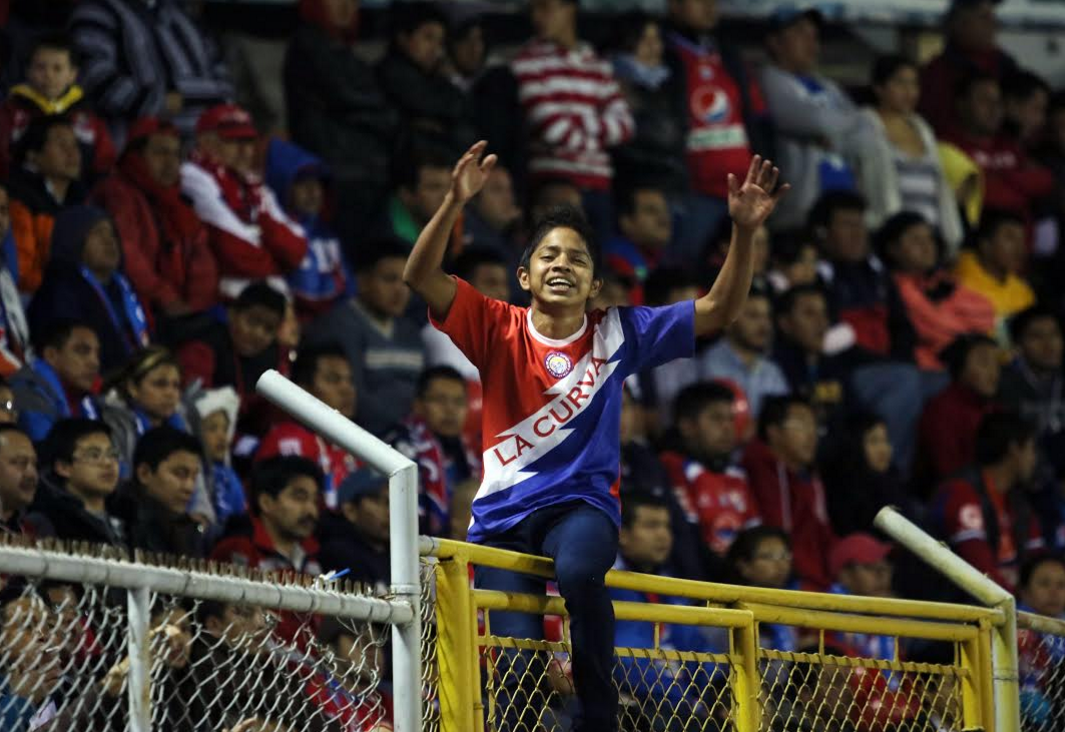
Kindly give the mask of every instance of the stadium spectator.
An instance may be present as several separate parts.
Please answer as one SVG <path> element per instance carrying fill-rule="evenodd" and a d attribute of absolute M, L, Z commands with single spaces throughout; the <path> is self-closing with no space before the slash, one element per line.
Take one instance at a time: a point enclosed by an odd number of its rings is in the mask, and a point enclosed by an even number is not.
<path fill-rule="evenodd" d="M 325 312 L 352 290 L 351 276 L 340 240 L 330 225 L 332 210 L 337 205 L 348 205 L 343 201 L 335 201 L 331 187 L 331 173 L 319 159 L 293 144 L 279 139 L 272 139 L 268 147 L 266 167 L 266 181 L 291 219 L 301 226 L 308 242 L 307 252 L 297 269 L 286 278 L 293 297 L 296 312 L 302 322 Z"/>
<path fill-rule="evenodd" d="M 997 318 L 996 332 L 1001 341 L 1005 341 L 1006 319 L 1035 304 L 1035 294 L 1023 275 L 1026 266 L 1025 227 L 1024 220 L 1015 213 L 989 209 L 984 211 L 975 237 L 976 247 L 961 252 L 955 271 L 959 282 L 970 289 L 983 295 L 992 303 Z"/>
<path fill-rule="evenodd" d="M 416 148 L 397 153 L 394 163 L 396 183 L 395 190 L 389 199 L 383 228 L 390 235 L 406 243 L 409 249 L 413 245 L 422 229 L 429 221 L 446 194 L 450 181 L 450 157 L 440 151 L 430 148 Z M 355 257 L 356 265 L 363 256 L 373 256 L 370 252 L 359 251 Z"/>
<path fill-rule="evenodd" d="M 758 421 L 758 436 L 746 448 L 742 464 L 747 473 L 750 488 L 765 525 L 782 529 L 790 535 L 794 558 L 794 569 L 803 587 L 825 591 L 829 586 L 832 578 L 828 560 L 835 538 L 829 520 L 824 489 L 814 465 L 819 439 L 815 413 L 808 402 L 797 396 L 775 396 L 767 399 Z"/>
<path fill-rule="evenodd" d="M 786 230 L 800 227 L 806 222 L 809 212 L 823 192 L 840 189 L 854 189 L 855 178 L 843 156 L 846 141 L 860 122 L 858 110 L 848 96 L 836 83 L 817 72 L 820 53 L 820 30 L 824 20 L 819 10 L 785 7 L 773 11 L 766 41 L 771 62 L 763 68 L 760 79 L 767 106 L 776 131 L 775 154 L 784 170 L 797 171 L 793 180 L 796 190 L 777 210 L 771 223 L 774 229 Z"/>
<path fill-rule="evenodd" d="M 126 127 L 141 116 L 164 116 L 173 119 L 184 138 L 190 138 L 199 115 L 206 109 L 231 98 L 233 89 L 218 51 L 176 0 L 162 0 L 146 6 L 136 0 L 86 0 L 77 4 L 70 20 L 70 26 L 82 60 L 80 67 L 85 90 L 96 109 L 108 122 L 116 139 L 124 140 Z"/>
<path fill-rule="evenodd" d="M 893 463 L 893 448 L 883 419 L 872 413 L 859 411 L 851 414 L 836 424 L 819 459 L 826 492 L 827 507 L 832 526 L 837 535 L 844 536 L 857 532 L 873 531 L 873 521 L 879 510 L 885 506 L 894 506 L 908 515 L 916 513 L 915 501 L 908 495 L 904 481 Z"/>
<path fill-rule="evenodd" d="M 116 156 L 114 144 L 103 122 L 86 106 L 84 91 L 76 83 L 79 69 L 72 39 L 66 33 L 52 33 L 36 37 L 32 42 L 24 81 L 8 89 L 7 98 L 0 107 L 0 179 L 6 179 L 10 171 L 12 147 L 16 146 L 32 120 L 46 115 L 67 115 L 72 122 L 81 150 L 81 157 L 92 177 L 104 176 L 114 164 Z"/>
<path fill-rule="evenodd" d="M 203 467 L 201 443 L 194 437 L 167 424 L 147 430 L 141 437 L 132 459 L 132 480 L 118 491 L 113 502 L 117 513 L 124 512 L 128 547 L 166 555 L 191 558 L 202 558 L 206 552 L 204 528 L 189 511 Z"/>
<path fill-rule="evenodd" d="M 1030 71 L 1020 70 L 1002 80 L 1004 128 L 1023 149 L 1030 151 L 1039 143 L 1048 121 L 1048 112 L 1051 90 L 1046 81 Z"/>
<path fill-rule="evenodd" d="M 631 139 L 634 133 L 634 122 L 628 105 L 621 93 L 609 63 L 600 58 L 591 45 L 580 40 L 577 31 L 578 2 L 574 0 L 532 0 L 530 11 L 536 37 L 522 48 L 512 63 L 512 70 L 518 82 L 518 93 L 528 134 L 528 170 L 531 179 L 558 178 L 569 181 L 581 191 L 583 208 L 589 222 L 601 241 L 609 237 L 613 224 L 610 195 L 614 174 L 609 155 L 611 149 Z"/>
<path fill-rule="evenodd" d="M 894 568 L 889 556 L 893 547 L 867 533 L 853 533 L 840 539 L 833 548 L 830 560 L 834 581 L 830 591 L 835 594 L 885 598 L 892 598 L 892 578 Z M 895 637 L 865 633 L 836 632 L 828 634 L 833 644 L 843 649 L 848 656 L 891 661 L 898 659 Z"/>
<path fill-rule="evenodd" d="M 647 717 L 684 715 L 695 724 L 708 721 L 712 716 L 711 705 L 702 698 L 709 693 L 713 664 L 682 663 L 659 669 L 652 659 L 628 657 L 619 660 L 614 671 L 615 680 L 622 692 L 632 695 Z M 624 503 L 618 541 L 618 556 L 613 568 L 666 577 L 665 564 L 670 555 L 673 538 L 668 504 L 653 495 L 630 494 Z M 659 647 L 671 651 L 705 653 L 719 652 L 728 645 L 724 633 L 708 632 L 694 625 L 649 623 L 636 621 L 617 621 L 615 628 L 615 644 L 620 647 L 643 648 Z M 675 605 L 690 605 L 689 600 L 639 591 L 611 588 L 610 595 L 614 602 L 651 602 Z"/>
<path fill-rule="evenodd" d="M 207 230 L 182 194 L 180 186 L 181 147 L 178 130 L 172 123 L 155 118 L 141 118 L 134 123 L 115 172 L 97 185 L 90 194 L 90 201 L 107 210 L 114 220 L 123 248 L 124 269 L 142 301 L 150 306 L 157 319 L 176 318 L 206 310 L 216 303 L 218 296 L 218 264 L 208 244 Z"/>
<path fill-rule="evenodd" d="M 787 394 L 791 390 L 780 368 L 767 357 L 773 338 L 772 309 L 768 294 L 763 291 L 751 290 L 738 318 L 726 327 L 724 336 L 713 346 L 698 357 L 700 379 L 707 380 L 718 378 L 729 379 L 743 390 L 749 402 L 752 415 L 758 416 L 764 400 L 769 397 Z"/>
<path fill-rule="evenodd" d="M 25 293 L 34 293 L 38 288 L 50 258 L 52 234 L 56 217 L 64 207 L 81 203 L 87 194 L 81 181 L 81 156 L 73 125 L 66 116 L 48 114 L 30 122 L 17 147 L 13 167 L 8 183 L 11 223 L 18 259 L 18 288 Z"/>
<path fill-rule="evenodd" d="M 962 558 L 1011 592 L 1018 581 L 1018 569 L 1027 557 L 1044 546 L 1038 523 L 1025 495 L 1037 461 L 1035 427 L 1014 413 L 997 412 L 986 415 L 980 423 L 976 437 L 975 458 L 962 472 L 939 487 L 933 503 L 933 512 L 939 533 Z"/>
<path fill-rule="evenodd" d="M 705 281 L 713 281 L 726 261 L 731 240 L 732 230 L 732 221 L 727 217 L 721 221 L 717 230 L 707 243 L 702 253 L 699 263 L 704 274 L 700 277 Z M 770 257 L 770 231 L 766 226 L 762 226 L 754 234 L 752 242 L 752 288 L 761 291 L 769 291 L 766 275 Z"/>
<path fill-rule="evenodd" d="M 669 0 L 666 39 L 666 61 L 671 70 L 671 83 L 676 85 L 686 111 L 686 157 L 692 194 L 684 203 L 678 235 L 678 253 L 694 261 L 728 212 L 724 173 L 740 174 L 746 169 L 753 151 L 769 156 L 773 142 L 772 127 L 758 81 L 749 71 L 738 49 L 716 32 L 719 20 L 716 0 Z"/>
<path fill-rule="evenodd" d="M 94 324 L 100 345 L 100 372 L 110 374 L 141 348 L 149 345 L 150 333 L 148 317 L 137 294 L 122 270 L 122 247 L 117 236 L 114 223 L 103 209 L 90 206 L 73 206 L 66 209 L 57 217 L 52 237 L 51 255 L 42 282 L 27 311 L 31 332 L 45 329 L 48 323 L 63 319 L 83 319 Z"/>
<path fill-rule="evenodd" d="M 232 467 L 232 446 L 234 439 L 239 409 L 239 397 L 233 388 L 228 386 L 215 389 L 208 389 L 197 395 L 193 404 L 196 427 L 194 433 L 203 445 L 205 462 L 206 486 L 216 518 L 215 526 L 225 529 L 231 517 L 246 515 L 247 503 L 242 482 Z"/>
<path fill-rule="evenodd" d="M 1031 220 L 1034 204 L 1051 196 L 1054 182 L 1052 173 L 1038 162 L 1031 159 L 1016 140 L 1003 131 L 1003 112 L 1002 91 L 999 83 L 993 76 L 977 75 L 967 78 L 956 94 L 961 123 L 957 130 L 944 138 L 971 157 L 982 172 L 984 206 L 1010 211 L 1020 216 L 1027 223 Z"/>
<path fill-rule="evenodd" d="M 787 533 L 778 528 L 763 525 L 740 531 L 731 545 L 727 558 L 730 575 L 728 581 L 736 584 L 775 589 L 788 589 L 792 577 L 793 559 L 790 540 Z M 792 626 L 764 623 L 759 623 L 760 647 L 777 650 L 795 652 L 798 648 L 798 630 Z"/>
<path fill-rule="evenodd" d="M 449 80 L 444 64 L 447 17 L 434 3 L 418 1 L 393 5 L 390 9 L 391 31 L 388 49 L 376 68 L 381 90 L 400 120 L 402 146 L 435 147 L 449 157 L 473 142 L 475 134 L 471 125 L 465 97 Z"/>
<path fill-rule="evenodd" d="M 52 533 L 32 526 L 25 521 L 27 511 L 32 504 L 38 487 L 37 456 L 34 447 L 27 434 L 15 425 L 3 424 L 0 428 L 0 534 L 27 534 L 32 536 L 42 533 Z"/>
<path fill-rule="evenodd" d="M 1065 657 L 1065 648 L 1057 637 L 1026 628 L 1017 628 L 1020 697 L 1026 723 L 1050 721 L 1055 707 L 1053 700 L 1057 687 L 1053 680 L 1054 674 Z M 1059 554 L 1040 554 L 1025 560 L 1020 569 L 1017 593 L 1019 610 L 1061 620 L 1065 618 L 1065 562 Z"/>
<path fill-rule="evenodd" d="M 676 93 L 677 83 L 673 78 L 674 71 L 665 62 L 664 29 L 654 17 L 641 13 L 633 13 L 619 19 L 620 49 L 611 59 L 615 77 L 632 112 L 636 132 L 630 141 L 615 148 L 612 157 L 618 183 L 624 186 L 640 182 L 663 190 L 672 197 L 681 201 L 689 190 L 689 177 L 685 155 L 685 136 L 688 113 L 684 106 L 684 97 Z"/>
<path fill-rule="evenodd" d="M 356 264 L 357 293 L 355 297 L 340 303 L 308 326 L 304 335 L 307 345 L 338 341 L 346 353 L 353 372 L 358 398 L 356 422 L 378 436 L 408 415 L 417 379 L 423 368 L 425 356 L 418 326 L 403 315 L 410 298 L 410 291 L 401 278 L 408 251 L 405 243 L 387 239 L 373 242 Z"/>
<path fill-rule="evenodd" d="M 780 295 L 793 287 L 814 284 L 818 279 L 817 267 L 818 261 L 818 248 L 804 232 L 782 232 L 774 235 L 765 275 L 766 282 L 771 288 L 775 295 Z"/>
<path fill-rule="evenodd" d="M 916 64 L 901 55 L 888 55 L 877 58 L 872 69 L 871 84 L 875 97 L 875 105 L 861 109 L 860 123 L 845 151 L 856 176 L 859 189 L 867 202 L 866 223 L 871 230 L 879 229 L 888 219 L 903 211 L 920 214 L 941 236 L 946 246 L 946 259 L 953 259 L 962 243 L 965 235 L 957 199 L 945 175 L 935 134 L 927 122 L 915 111 L 920 91 Z"/>
<path fill-rule="evenodd" d="M 235 298 L 250 280 L 274 278 L 274 285 L 285 288 L 283 276 L 298 268 L 307 253 L 308 243 L 300 227 L 287 217 L 272 193 L 254 170 L 254 152 L 257 133 L 247 112 L 236 105 L 222 104 L 207 109 L 196 122 L 196 145 L 189 160 L 181 166 L 181 191 L 191 199 L 196 214 L 207 226 L 210 244 L 219 266 L 221 296 L 229 301 Z"/>
<path fill-rule="evenodd" d="M 18 288 L 18 257 L 15 241 L 11 227 L 10 207 L 11 201 L 6 184 L 0 181 L 0 377 L 8 377 L 21 368 L 30 360 L 30 336 L 28 324 Z"/>
<path fill-rule="evenodd" d="M 947 478 L 971 463 L 974 458 L 979 425 L 986 414 L 996 408 L 995 398 L 998 390 L 1001 367 L 1001 352 L 996 343 L 985 335 L 962 335 L 950 344 L 941 354 L 951 376 L 951 384 L 927 402 L 918 425 L 918 463 L 914 472 L 919 484 L 930 487 Z"/>
<path fill-rule="evenodd" d="M 516 201 L 512 176 L 506 167 L 496 165 L 483 188 L 464 215 L 463 225 L 464 243 L 468 246 L 495 249 L 508 263 L 513 262 L 511 270 L 515 270 L 521 255 L 521 247 L 518 239 L 523 218 L 523 211 Z"/>
<path fill-rule="evenodd" d="M 34 335 L 34 347 L 39 357 L 13 375 L 9 381 L 19 413 L 19 423 L 37 445 L 43 440 L 58 420 L 70 417 L 98 418 L 99 412 L 95 395 L 98 389 L 100 368 L 99 341 L 93 327 L 81 320 L 55 320 L 37 330 Z"/>
<path fill-rule="evenodd" d="M 112 510 L 111 501 L 119 482 L 119 456 L 111 441 L 109 428 L 101 422 L 80 418 L 61 420 L 55 424 L 39 451 L 41 480 L 28 520 L 34 525 L 47 527 L 58 539 L 125 546 L 127 526 Z"/>
<path fill-rule="evenodd" d="M 347 451 L 331 443 L 299 422 L 289 418 L 275 425 L 264 437 L 258 448 L 255 459 L 261 461 L 280 455 L 304 457 L 318 463 L 324 475 L 323 489 L 320 495 L 324 507 L 334 511 L 340 508 L 337 496 L 338 487 L 358 465 L 357 459 Z M 357 394 L 353 380 L 352 369 L 344 350 L 334 343 L 324 343 L 320 345 L 301 348 L 292 367 L 291 377 L 294 382 L 347 419 L 353 419 L 356 412 Z"/>
<path fill-rule="evenodd" d="M 737 533 L 762 521 L 744 473 L 732 464 L 733 453 L 738 445 L 733 412 L 734 393 L 728 387 L 712 382 L 688 386 L 678 394 L 674 411 L 674 448 L 661 454 L 661 458 L 688 522 L 699 527 L 702 540 L 713 553 L 723 560 Z"/>
<path fill-rule="evenodd" d="M 485 68 L 488 49 L 485 36 L 483 18 L 479 8 L 444 7 L 447 14 L 448 26 L 445 64 L 449 81 L 463 93 L 469 96 Z"/>
<path fill-rule="evenodd" d="M 1065 401 L 1062 396 L 1065 377 L 1062 372 L 1064 343 L 1060 318 L 1053 310 L 1039 306 L 1033 306 L 1017 314 L 1009 322 L 1011 342 L 1016 350 L 1016 356 L 1002 371 L 999 383 L 998 401 L 1004 406 L 1015 411 L 1035 424 L 1042 439 L 1055 445 L 1065 431 Z M 1050 457 L 1055 457 L 1056 450 L 1052 449 Z"/>
<path fill-rule="evenodd" d="M 450 366 L 435 366 L 427 369 L 419 376 L 411 413 L 387 435 L 386 441 L 419 465 L 419 520 L 421 533 L 432 536 L 446 536 L 450 526 L 449 510 L 452 496 L 462 483 L 480 481 L 480 458 L 469 447 L 464 438 L 468 400 L 465 377 Z"/>
<path fill-rule="evenodd" d="M 351 240 L 361 233 L 361 227 L 370 222 L 386 198 L 390 172 L 388 154 L 391 149 L 397 121 L 395 113 L 386 103 L 372 68 L 353 50 L 358 24 L 358 0 L 300 0 L 297 8 L 302 22 L 292 35 L 284 57 L 283 82 L 288 125 L 293 141 L 325 161 L 334 175 L 336 199 L 344 204 L 336 206 L 335 219 L 338 230 L 345 240 Z"/>
<path fill-rule="evenodd" d="M 1052 554 L 1040 554 L 1031 558 L 1021 566 L 1017 588 L 1019 601 L 1017 609 L 1059 619 L 1065 619 L 1065 561 L 1060 556 Z"/>
<path fill-rule="evenodd" d="M 673 238 L 673 227 L 669 203 L 663 190 L 649 185 L 633 185 L 620 191 L 616 196 L 618 215 L 617 228 L 618 234 L 606 242 L 604 249 L 604 263 L 611 269 L 622 276 L 631 278 L 635 284 L 631 292 L 632 305 L 644 305 L 644 296 L 643 286 L 650 272 L 658 266 Z"/>
<path fill-rule="evenodd" d="M 350 570 L 351 580 L 368 584 L 378 593 L 386 591 L 390 583 L 389 530 L 390 526 L 388 477 L 380 474 L 368 467 L 363 467 L 348 475 L 338 488 L 339 510 L 344 519 L 344 530 L 336 533 L 323 543 L 320 555 L 322 567 L 328 571 Z"/>
<path fill-rule="evenodd" d="M 191 384 L 198 380 L 203 388 L 233 386 L 241 400 L 240 423 L 237 428 L 243 432 L 250 429 L 250 434 L 262 434 L 270 427 L 265 417 L 269 412 L 264 400 L 256 395 L 254 388 L 260 376 L 272 367 L 287 375 L 289 369 L 288 353 L 278 344 L 278 335 L 285 313 L 286 303 L 283 295 L 266 283 L 259 282 L 246 286 L 227 309 L 228 323 L 212 323 L 199 337 L 181 345 L 176 353 L 186 384 Z"/>
<path fill-rule="evenodd" d="M 975 73 L 989 74 L 994 79 L 1001 80 L 1015 71 L 1017 67 L 1013 58 L 995 44 L 997 24 L 994 8 L 997 0 L 953 0 L 944 18 L 946 41 L 945 49 L 923 68 L 920 75 L 920 112 L 941 137 L 955 129 L 959 122 L 954 104 L 955 92 L 965 78 Z"/>
<path fill-rule="evenodd" d="M 991 333 L 995 325 L 995 313 L 991 302 L 984 296 L 957 282 L 952 274 L 942 266 L 942 257 L 935 231 L 918 212 L 901 212 L 888 219 L 877 233 L 875 247 L 887 264 L 916 335 L 914 353 L 917 364 L 921 369 L 937 371 L 943 368 L 938 354 L 957 337 L 967 333 Z"/>

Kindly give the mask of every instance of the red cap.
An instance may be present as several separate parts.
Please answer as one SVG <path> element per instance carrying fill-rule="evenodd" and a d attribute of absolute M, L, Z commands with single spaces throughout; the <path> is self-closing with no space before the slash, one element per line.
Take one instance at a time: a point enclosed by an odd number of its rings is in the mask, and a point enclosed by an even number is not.
<path fill-rule="evenodd" d="M 224 139 L 252 139 L 258 136 L 250 115 L 242 108 L 233 104 L 221 104 L 210 108 L 203 112 L 197 121 L 195 130 L 197 134 L 209 132 L 214 132 Z"/>
<path fill-rule="evenodd" d="M 171 122 L 154 117 L 141 117 L 135 121 L 128 131 L 127 144 L 154 134 L 163 134 L 178 137 L 180 136 L 178 130 Z"/>
<path fill-rule="evenodd" d="M 873 564 L 881 561 L 887 557 L 893 549 L 892 545 L 878 540 L 866 533 L 854 533 L 838 541 L 833 548 L 830 554 L 830 570 L 834 578 L 838 577 L 840 571 L 849 564 Z"/>

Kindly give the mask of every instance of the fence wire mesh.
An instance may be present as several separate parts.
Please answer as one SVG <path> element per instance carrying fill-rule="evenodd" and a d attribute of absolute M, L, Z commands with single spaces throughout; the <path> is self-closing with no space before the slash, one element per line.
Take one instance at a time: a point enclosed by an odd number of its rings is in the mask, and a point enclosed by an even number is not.
<path fill-rule="evenodd" d="M 1020 627 L 1018 631 L 1018 655 L 1021 713 L 1021 729 L 1025 732 L 1057 732 L 1065 729 L 1065 634 L 1059 634 Z M 1025 624 L 1022 617 L 1019 624 Z"/>
<path fill-rule="evenodd" d="M 437 657 L 437 643 L 435 598 L 436 586 L 435 561 L 423 557 L 420 562 L 421 592 L 421 660 L 423 711 L 422 724 L 422 732 L 440 732 L 441 728 L 439 697 L 439 667 Z"/>
<path fill-rule="evenodd" d="M 391 630 L 389 625 L 283 611 L 248 604 L 210 602 L 157 594 L 151 596 L 149 642 L 143 652 L 133 652 L 148 663 L 151 729 L 181 732 L 381 732 L 392 729 L 387 671 Z M 0 600 L 0 726 L 4 732 L 81 732 L 118 732 L 129 728 L 131 655 L 126 591 L 98 585 L 66 584 L 6 576 Z"/>

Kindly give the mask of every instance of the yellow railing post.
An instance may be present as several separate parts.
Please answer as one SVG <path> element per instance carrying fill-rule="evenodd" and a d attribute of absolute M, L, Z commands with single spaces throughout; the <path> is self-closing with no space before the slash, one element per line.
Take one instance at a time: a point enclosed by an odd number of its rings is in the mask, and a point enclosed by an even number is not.
<path fill-rule="evenodd" d="M 468 732 L 475 729 L 474 716 L 474 697 L 479 694 L 479 687 L 476 639 L 471 629 L 472 606 L 470 597 L 469 564 L 461 556 L 439 561 L 437 568 L 437 594 L 436 603 L 437 625 L 437 659 L 439 667 L 439 695 L 441 710 L 441 732 Z"/>
<path fill-rule="evenodd" d="M 986 635 L 988 630 L 981 628 L 981 636 L 958 644 L 959 664 L 964 671 L 961 681 L 962 719 L 964 729 L 978 729 L 984 726 L 985 707 L 984 702 L 990 693 L 990 682 L 989 678 L 990 660 L 983 656 L 981 638 Z"/>
<path fill-rule="evenodd" d="M 732 654 L 734 658 L 739 655 L 739 664 L 734 664 L 730 675 L 732 696 L 735 707 L 735 722 L 737 732 L 758 732 L 761 727 L 761 707 L 760 703 L 761 685 L 758 654 L 758 626 L 753 613 L 747 625 L 733 629 L 731 636 Z M 741 603 L 740 609 L 745 609 Z"/>

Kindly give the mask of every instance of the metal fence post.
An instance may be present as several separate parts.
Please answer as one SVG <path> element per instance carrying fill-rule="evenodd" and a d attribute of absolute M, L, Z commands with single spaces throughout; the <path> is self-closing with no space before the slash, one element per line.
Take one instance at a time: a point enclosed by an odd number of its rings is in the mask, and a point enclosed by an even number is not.
<path fill-rule="evenodd" d="M 472 610 L 469 582 L 469 564 L 457 558 L 442 560 L 437 566 L 437 610 L 439 681 L 441 724 L 441 732 L 465 732 L 477 729 L 474 721 L 475 695 L 479 696 L 479 682 L 477 678 L 476 641 L 470 621 Z"/>
<path fill-rule="evenodd" d="M 733 629 L 733 653 L 741 656 L 742 662 L 732 669 L 731 682 L 733 699 L 737 706 L 736 721 L 737 732 L 758 732 L 762 727 L 762 714 L 760 701 L 761 689 L 761 679 L 758 655 L 759 642 L 757 621 L 751 612 L 748 626 Z M 738 609 L 746 609 L 741 602 Z"/>
<path fill-rule="evenodd" d="M 150 591 L 145 587 L 127 589 L 127 608 L 128 620 L 127 651 L 129 660 L 128 683 L 129 715 L 129 724 L 131 732 L 151 732 L 151 711 L 150 678 L 151 662 L 149 642 L 150 622 Z"/>
<path fill-rule="evenodd" d="M 420 732 L 422 717 L 420 588 L 417 511 L 418 474 L 416 466 L 412 463 L 391 474 L 389 478 L 391 578 L 391 592 L 395 599 L 408 601 L 414 612 L 410 623 L 393 624 L 393 658 L 394 720 L 396 732 Z"/>

